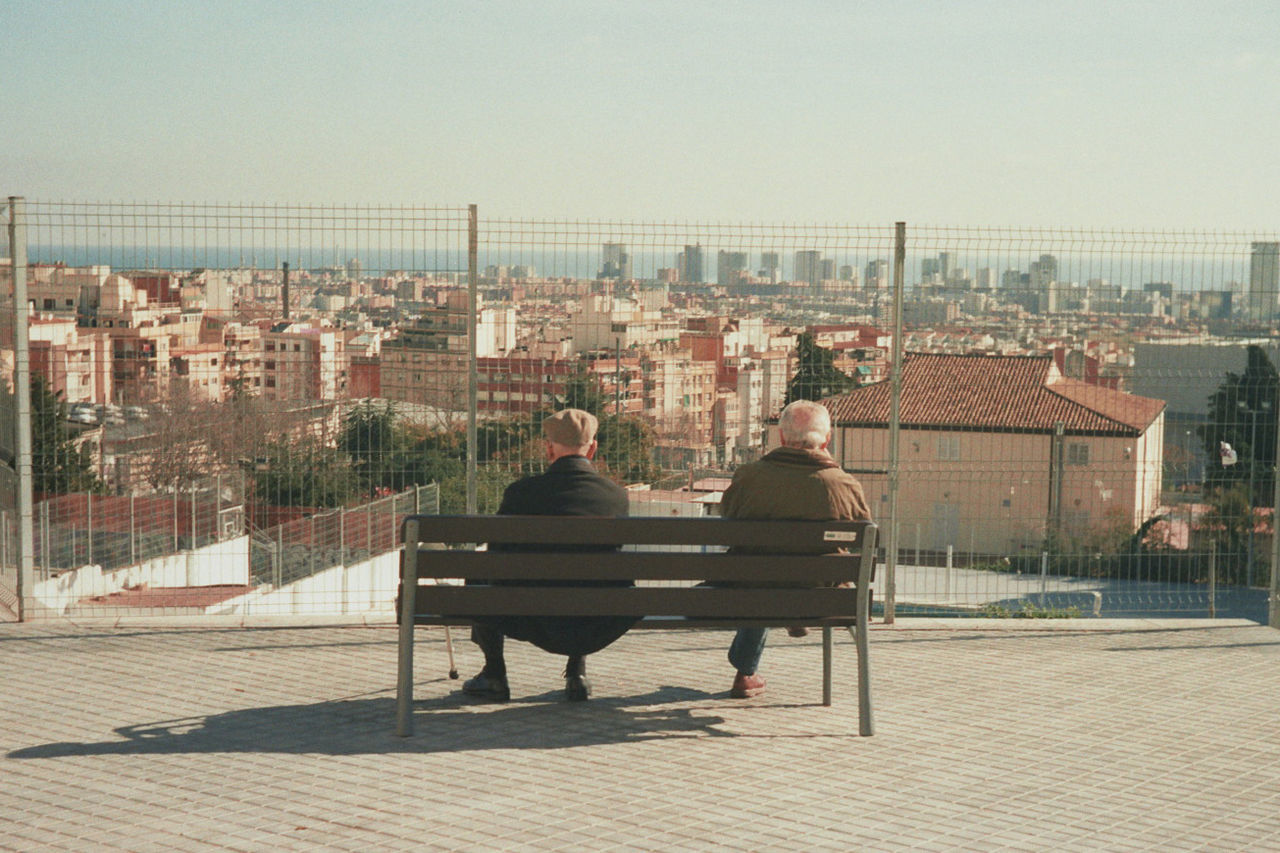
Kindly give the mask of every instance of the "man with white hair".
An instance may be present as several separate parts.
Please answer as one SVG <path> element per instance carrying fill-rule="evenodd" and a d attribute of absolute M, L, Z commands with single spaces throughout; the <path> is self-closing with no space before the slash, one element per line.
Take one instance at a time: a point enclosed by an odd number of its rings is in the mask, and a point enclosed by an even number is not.
<path fill-rule="evenodd" d="M 797 400 L 785 407 L 779 417 L 780 445 L 758 461 L 738 467 L 722 498 L 721 513 L 727 519 L 836 520 L 870 520 L 870 515 L 862 487 L 858 480 L 843 470 L 827 451 L 832 432 L 830 415 L 825 406 L 812 401 Z M 756 673 L 768 635 L 766 628 L 744 628 L 737 631 L 727 656 L 737 672 L 729 695 L 734 698 L 748 698 L 764 692 L 765 680 Z M 808 633 L 802 628 L 789 629 L 794 637 Z"/>

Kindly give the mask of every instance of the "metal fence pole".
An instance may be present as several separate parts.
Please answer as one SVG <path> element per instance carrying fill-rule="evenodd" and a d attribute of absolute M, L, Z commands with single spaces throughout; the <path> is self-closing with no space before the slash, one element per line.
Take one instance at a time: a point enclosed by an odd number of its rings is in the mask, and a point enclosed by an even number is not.
<path fill-rule="evenodd" d="M 135 524 L 135 495 L 131 493 L 129 504 L 129 531 L 130 565 L 137 564 L 137 548 Z"/>
<path fill-rule="evenodd" d="M 1208 618 L 1216 618 L 1216 542 L 1210 542 L 1208 581 Z"/>
<path fill-rule="evenodd" d="M 885 550 L 886 559 L 883 620 L 885 624 L 893 624 L 895 617 L 896 591 L 896 573 L 899 543 L 899 521 L 898 516 L 900 415 L 902 384 L 903 333 L 903 297 L 906 232 L 906 222 L 896 222 L 895 229 L 894 269 L 894 328 L 892 348 L 890 416 L 889 431 L 889 517 L 887 542 Z"/>
<path fill-rule="evenodd" d="M 471 204 L 469 208 L 468 243 L 468 298 L 469 302 L 468 321 L 468 394 L 466 464 L 466 511 L 470 514 L 477 513 L 477 421 L 478 367 L 477 350 L 478 280 L 477 268 L 478 260 L 478 220 L 477 205 Z"/>
<path fill-rule="evenodd" d="M 19 621 L 26 621 L 31 615 L 28 608 L 34 589 L 34 488 L 30 393 L 29 330 L 29 304 L 28 300 L 25 201 L 22 197 L 12 196 L 9 200 L 10 215 L 9 234 L 13 297 L 13 334 L 15 354 L 14 385 L 16 422 L 14 439 L 15 463 L 18 485 L 17 503 L 18 515 L 17 595 Z"/>
<path fill-rule="evenodd" d="M 47 579 L 50 572 L 50 536 L 49 505 L 48 500 L 41 501 L 41 551 L 43 571 L 42 577 Z"/>
<path fill-rule="evenodd" d="M 1268 595 L 1268 625 L 1275 629 L 1280 629 L 1280 525 L 1275 514 L 1280 513 L 1280 471 L 1272 470 L 1274 487 L 1273 496 L 1272 529 L 1272 541 L 1269 590 Z M 1277 429 L 1277 453 L 1276 460 L 1280 461 L 1280 429 Z"/>
<path fill-rule="evenodd" d="M 86 523 L 87 557 L 86 563 L 90 565 L 94 564 L 93 543 L 93 517 L 92 492 L 86 495 L 87 502 Z"/>

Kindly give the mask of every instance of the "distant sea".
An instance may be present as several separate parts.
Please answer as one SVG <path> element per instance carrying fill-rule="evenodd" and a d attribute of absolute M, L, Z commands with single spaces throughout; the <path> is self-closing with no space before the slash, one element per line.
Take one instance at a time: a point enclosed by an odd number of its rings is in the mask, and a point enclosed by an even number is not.
<path fill-rule="evenodd" d="M 64 263 L 70 266 L 108 265 L 114 270 L 279 269 L 286 260 L 294 271 L 358 267 L 360 276 L 377 276 L 391 272 L 465 274 L 468 268 L 466 246 L 388 246 L 351 244 L 299 247 L 255 245 L 171 245 L 125 242 L 108 245 L 29 244 L 28 263 Z M 950 263 L 974 276 L 983 268 L 993 269 L 997 288 L 1006 269 L 1027 272 L 1042 254 L 1053 254 L 1058 263 L 1058 280 L 1084 284 L 1095 278 L 1133 290 L 1151 282 L 1172 282 L 1175 291 L 1239 290 L 1249 276 L 1250 250 L 1247 241 L 1238 247 L 1181 245 L 1157 251 L 1153 246 L 1134 246 L 1129 252 L 1108 242 L 1105 253 L 1075 246 L 1058 249 L 1048 238 L 1043 249 L 1016 252 L 995 247 L 978 252 L 953 252 Z M 595 278 L 603 266 L 600 247 L 507 244 L 495 246 L 480 245 L 477 265 L 482 276 L 488 267 L 525 267 L 536 277 Z M 857 246 L 823 250 L 825 259 L 833 260 L 838 277 L 841 266 L 850 266 L 861 282 L 868 262 L 891 259 L 892 248 Z M 643 249 L 630 253 L 634 278 L 655 279 L 659 269 L 675 267 L 681 246 Z M 909 288 L 921 280 L 922 264 L 944 249 L 907 253 L 904 278 Z M 718 248 L 703 245 L 703 281 L 716 281 Z M 779 251 L 780 278 L 790 281 L 794 271 L 794 251 Z M 761 251 L 749 251 L 747 271 L 754 274 L 761 269 Z"/>

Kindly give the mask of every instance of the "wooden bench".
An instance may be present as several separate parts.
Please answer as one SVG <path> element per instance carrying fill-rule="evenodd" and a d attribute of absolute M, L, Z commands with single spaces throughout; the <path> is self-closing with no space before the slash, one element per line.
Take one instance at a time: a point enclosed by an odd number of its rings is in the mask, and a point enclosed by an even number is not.
<path fill-rule="evenodd" d="M 854 635 L 858 661 L 859 735 L 873 735 L 867 639 L 877 528 L 872 522 L 828 521 L 749 521 L 712 518 L 593 518 L 550 516 L 410 516 L 403 525 L 396 734 L 407 737 L 412 731 L 414 625 L 470 625 L 470 617 L 497 615 L 643 615 L 636 628 L 714 628 L 807 626 L 823 628 L 823 705 L 831 705 L 832 628 L 849 627 Z M 725 554 L 724 546 L 797 550 L 842 547 L 848 554 Z M 542 580 L 575 581 L 636 580 L 634 587 L 520 585 Z M 532 552 L 474 550 L 475 543 L 509 543 L 549 549 Z M 621 550 L 582 552 L 554 549 L 566 543 L 582 546 L 621 546 Z M 456 579 L 503 582 L 499 584 L 459 585 Z M 808 588 L 776 588 L 780 582 Z"/>

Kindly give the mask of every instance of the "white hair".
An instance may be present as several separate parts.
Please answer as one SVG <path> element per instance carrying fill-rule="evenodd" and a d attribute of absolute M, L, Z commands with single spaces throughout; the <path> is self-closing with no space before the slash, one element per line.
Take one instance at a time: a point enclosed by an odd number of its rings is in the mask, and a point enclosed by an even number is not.
<path fill-rule="evenodd" d="M 796 400 L 784 408 L 779 417 L 779 429 L 783 443 L 789 446 L 816 449 L 822 447 L 831 434 L 831 423 L 830 414 L 826 407 L 816 402 L 805 400 Z"/>

